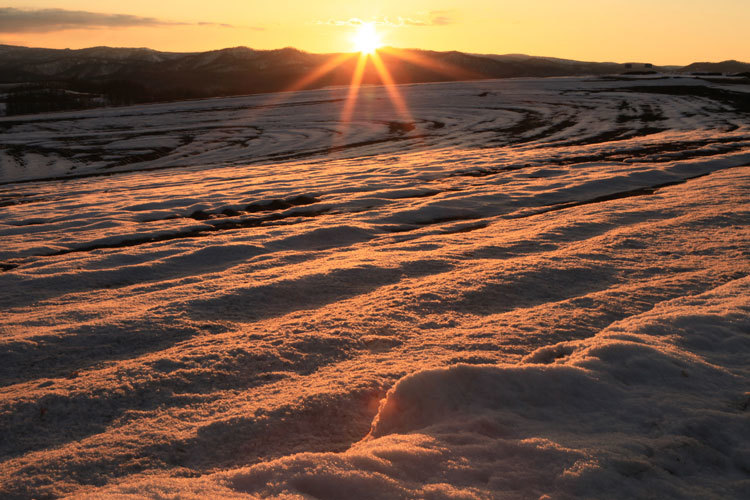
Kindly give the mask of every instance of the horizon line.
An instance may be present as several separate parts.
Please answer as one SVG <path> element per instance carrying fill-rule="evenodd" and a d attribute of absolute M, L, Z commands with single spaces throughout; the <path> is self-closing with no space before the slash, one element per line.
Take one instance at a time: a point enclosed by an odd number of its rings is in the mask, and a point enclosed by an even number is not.
<path fill-rule="evenodd" d="M 68 47 L 64 48 L 29 46 L 0 43 L 0 47 L 7 47 L 63 51 L 79 51 L 100 48 L 130 50 L 145 50 L 168 54 L 182 54 L 186 55 L 216 52 L 233 49 L 246 49 L 256 52 L 270 52 L 286 50 L 293 50 L 307 54 L 321 56 L 333 56 L 343 54 L 357 54 L 357 51 L 325 52 L 313 52 L 291 46 L 269 49 L 256 49 L 245 45 L 241 45 L 197 51 L 175 51 L 155 49 L 148 47 L 98 45 L 73 49 Z M 609 61 L 597 61 L 573 59 L 564 57 L 545 55 L 534 55 L 522 53 L 477 53 L 458 50 L 439 50 L 416 48 L 411 47 L 407 48 L 388 46 L 383 46 L 376 50 L 389 49 L 407 51 L 414 51 L 440 53 L 458 53 L 478 57 L 509 57 L 516 56 L 543 59 L 549 59 L 587 63 L 610 64 L 651 64 L 647 61 L 628 60 L 623 62 Z M 716 64 L 733 62 L 743 64 L 750 64 L 750 62 L 742 61 L 735 59 L 725 59 L 717 61 L 702 61 L 696 60 L 687 64 L 653 64 L 656 67 L 684 67 L 694 64 Z"/>

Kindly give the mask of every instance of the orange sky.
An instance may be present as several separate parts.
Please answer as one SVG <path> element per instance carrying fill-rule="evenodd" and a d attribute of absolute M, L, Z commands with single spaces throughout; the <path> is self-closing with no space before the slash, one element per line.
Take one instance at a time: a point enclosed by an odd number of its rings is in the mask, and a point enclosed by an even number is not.
<path fill-rule="evenodd" d="M 175 51 L 201 51 L 241 45 L 262 49 L 290 46 L 313 52 L 351 51 L 352 19 L 375 21 L 383 42 L 390 46 L 496 54 L 519 53 L 598 61 L 639 61 L 660 64 L 685 64 L 695 61 L 750 60 L 750 0 L 592 0 L 566 1 L 540 0 L 524 2 L 489 0 L 386 0 L 382 1 L 346 0 L 312 1 L 308 0 L 262 1 L 193 0 L 173 1 L 131 0 L 127 2 L 80 0 L 53 1 L 21 0 L 0 4 L 0 43 L 61 48 L 79 48 L 100 45 L 142 47 Z"/>

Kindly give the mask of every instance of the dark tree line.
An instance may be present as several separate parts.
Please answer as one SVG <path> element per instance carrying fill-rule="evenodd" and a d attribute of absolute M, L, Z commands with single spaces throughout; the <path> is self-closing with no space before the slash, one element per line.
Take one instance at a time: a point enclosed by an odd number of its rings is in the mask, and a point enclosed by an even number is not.
<path fill-rule="evenodd" d="M 42 86 L 26 86 L 10 90 L 6 96 L 6 115 L 15 115 L 84 109 L 100 106 L 102 103 L 101 96 L 90 94 L 69 91 L 64 89 Z"/>
<path fill-rule="evenodd" d="M 126 105 L 149 102 L 157 100 L 153 94 L 143 86 L 127 80 L 116 80 L 104 82 L 92 82 L 74 81 L 27 85 L 10 90 L 5 97 L 6 109 L 6 115 L 15 115 L 62 111 L 78 110 L 113 105 Z M 195 96 L 177 92 L 173 98 L 178 99 L 190 98 Z"/>

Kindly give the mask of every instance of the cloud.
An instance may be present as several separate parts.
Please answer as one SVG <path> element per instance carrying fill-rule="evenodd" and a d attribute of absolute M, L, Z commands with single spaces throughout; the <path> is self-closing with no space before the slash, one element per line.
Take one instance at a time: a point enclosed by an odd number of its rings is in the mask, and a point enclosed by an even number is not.
<path fill-rule="evenodd" d="M 381 25 L 391 27 L 402 27 L 406 26 L 415 27 L 434 27 L 451 25 L 457 22 L 452 18 L 449 11 L 431 11 L 426 15 L 424 19 L 418 19 L 407 17 L 396 17 L 395 19 L 386 17 L 377 18 L 370 22 L 377 25 Z M 318 24 L 323 24 L 335 26 L 356 26 L 367 23 L 363 20 L 358 18 L 353 18 L 346 20 L 336 20 L 332 19 L 324 22 L 318 22 Z"/>
<path fill-rule="evenodd" d="M 202 22 L 196 23 L 177 22 L 154 18 L 122 14 L 114 14 L 67 10 L 63 9 L 43 9 L 29 10 L 4 7 L 0 9 L 0 33 L 16 33 L 33 32 L 40 33 L 76 29 L 118 28 L 131 27 L 182 26 L 191 25 L 225 27 L 230 28 L 234 26 L 227 24 Z"/>
<path fill-rule="evenodd" d="M 419 27 L 432 26 L 431 22 L 427 21 L 417 20 L 409 18 L 403 18 L 399 17 L 397 23 L 392 23 L 391 25 L 396 27 L 405 26 L 415 26 Z"/>
<path fill-rule="evenodd" d="M 434 11 L 430 13 L 432 25 L 437 26 L 444 26 L 457 23 L 455 19 L 451 17 L 449 11 Z"/>
<path fill-rule="evenodd" d="M 330 19 L 327 21 L 318 21 L 317 24 L 323 24 L 335 26 L 356 26 L 360 25 L 365 24 L 365 21 L 357 18 L 353 18 L 348 20 L 338 20 Z"/>
<path fill-rule="evenodd" d="M 256 31 L 266 31 L 266 28 L 253 26 L 238 26 L 230 24 L 225 23 L 205 22 L 194 23 L 194 25 L 205 27 L 233 28 L 237 28 L 239 27 Z M 190 23 L 175 23 L 178 24 L 192 24 Z"/>

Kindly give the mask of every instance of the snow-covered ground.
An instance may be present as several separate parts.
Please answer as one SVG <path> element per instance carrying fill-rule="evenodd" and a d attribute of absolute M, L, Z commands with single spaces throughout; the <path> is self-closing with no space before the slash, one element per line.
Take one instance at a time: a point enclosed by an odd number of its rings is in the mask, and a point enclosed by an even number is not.
<path fill-rule="evenodd" d="M 347 110 L 345 88 L 266 96 L 251 96 L 0 119 L 0 497 L 235 498 L 746 498 L 750 483 L 750 119 L 746 111 L 749 87 L 687 78 L 612 79 L 559 78 L 398 86 L 408 114 L 380 87 L 363 87 L 356 108 Z"/>

